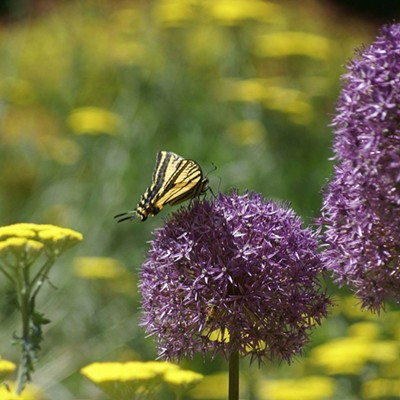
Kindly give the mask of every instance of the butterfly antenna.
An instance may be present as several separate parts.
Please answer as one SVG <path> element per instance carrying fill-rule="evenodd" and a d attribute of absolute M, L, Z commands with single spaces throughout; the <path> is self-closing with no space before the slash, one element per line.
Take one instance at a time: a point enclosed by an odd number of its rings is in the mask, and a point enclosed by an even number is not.
<path fill-rule="evenodd" d="M 211 187 L 212 186 L 208 186 L 207 189 L 207 190 L 211 192 L 212 195 L 215 199 L 217 197 Z"/>
<path fill-rule="evenodd" d="M 208 175 L 213 172 L 217 170 L 217 166 L 212 162 L 213 169 L 207 172 L 207 175 L 206 173 L 205 177 L 206 179 Z"/>
<path fill-rule="evenodd" d="M 208 175 L 213 172 L 217 170 L 217 166 L 212 162 L 213 169 L 209 170 L 205 176 L 206 179 Z M 208 185 L 207 190 L 208 192 L 209 190 L 214 198 L 216 198 L 217 197 L 213 191 L 210 185 L 209 187 Z M 221 184 L 221 179 L 219 176 L 220 180 L 220 182 Z M 220 187 L 220 183 L 219 185 Z M 218 188 L 219 190 L 219 187 Z"/>
<path fill-rule="evenodd" d="M 139 214 L 135 211 L 137 210 L 133 210 L 131 211 L 125 212 L 115 215 L 114 218 L 117 219 L 117 223 L 119 223 L 128 220 L 132 220 L 139 216 Z"/>

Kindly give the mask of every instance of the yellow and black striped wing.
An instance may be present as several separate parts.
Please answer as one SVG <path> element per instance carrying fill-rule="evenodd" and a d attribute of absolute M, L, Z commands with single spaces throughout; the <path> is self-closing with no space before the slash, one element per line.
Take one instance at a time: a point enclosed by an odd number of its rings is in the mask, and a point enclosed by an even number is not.
<path fill-rule="evenodd" d="M 165 184 L 155 197 L 153 203 L 156 207 L 161 209 L 165 204 L 175 205 L 192 198 L 196 197 L 201 193 L 205 191 L 208 182 L 203 177 L 202 171 L 199 165 L 195 161 L 182 159 L 180 162 L 175 171 L 166 182 Z"/>
<path fill-rule="evenodd" d="M 174 153 L 165 151 L 161 151 L 157 153 L 156 160 L 156 164 L 153 172 L 152 179 L 152 183 L 150 188 L 148 189 L 152 191 L 158 189 L 160 190 L 166 182 L 168 182 L 177 170 L 181 162 L 184 161 L 184 158 Z"/>
<path fill-rule="evenodd" d="M 203 174 L 199 165 L 194 160 L 187 160 L 174 153 L 165 151 L 160 151 L 157 155 L 155 168 L 152 177 L 152 183 L 142 196 L 136 208 L 132 211 L 117 215 L 116 218 L 120 218 L 119 222 L 139 216 L 143 222 L 150 215 L 156 215 L 166 204 L 175 205 L 189 199 L 193 198 L 206 191 L 208 183 L 207 179 L 203 178 Z"/>

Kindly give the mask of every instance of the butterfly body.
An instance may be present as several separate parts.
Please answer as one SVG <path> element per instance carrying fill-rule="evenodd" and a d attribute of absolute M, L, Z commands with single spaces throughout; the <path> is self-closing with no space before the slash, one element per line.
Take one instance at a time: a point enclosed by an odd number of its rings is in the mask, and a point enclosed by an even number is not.
<path fill-rule="evenodd" d="M 186 159 L 174 153 L 165 151 L 160 151 L 157 155 L 155 168 L 152 177 L 152 184 L 144 193 L 135 209 L 131 211 L 117 215 L 116 218 L 120 218 L 118 222 L 134 218 L 139 216 L 144 222 L 149 215 L 153 216 L 160 212 L 165 205 L 175 205 L 187 200 L 195 198 L 206 191 L 208 186 L 208 179 L 204 177 L 201 168 L 195 161 Z"/>

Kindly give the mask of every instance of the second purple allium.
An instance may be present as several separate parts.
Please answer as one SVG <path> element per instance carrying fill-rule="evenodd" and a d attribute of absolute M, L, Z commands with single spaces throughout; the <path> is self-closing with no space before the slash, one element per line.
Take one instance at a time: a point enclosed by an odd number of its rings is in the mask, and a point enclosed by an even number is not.
<path fill-rule="evenodd" d="M 143 266 L 140 286 L 143 299 L 143 324 L 149 333 L 156 336 L 160 356 L 168 359 L 186 356 L 192 357 L 196 352 L 228 355 L 234 352 L 262 361 L 274 359 L 290 361 L 293 356 L 301 352 L 309 338 L 310 332 L 326 315 L 330 303 L 319 282 L 319 275 L 322 270 L 322 264 L 317 250 L 318 244 L 311 230 L 302 228 L 302 222 L 290 208 L 263 199 L 260 194 L 246 194 L 242 196 L 235 193 L 231 195 L 219 195 L 215 201 L 195 201 L 191 208 L 178 211 L 167 221 L 164 227 L 155 231 L 148 257 Z"/>
<path fill-rule="evenodd" d="M 347 67 L 349 72 L 343 77 L 344 83 L 337 107 L 337 114 L 333 122 L 335 129 L 334 152 L 338 163 L 335 170 L 335 174 L 325 194 L 323 210 L 323 221 L 325 225 L 325 242 L 327 247 L 323 257 L 327 267 L 335 272 L 339 282 L 349 284 L 361 299 L 363 307 L 378 311 L 386 300 L 393 299 L 400 302 L 400 23 L 383 27 L 380 35 L 371 46 L 365 48 L 358 52 L 358 56 Z"/>

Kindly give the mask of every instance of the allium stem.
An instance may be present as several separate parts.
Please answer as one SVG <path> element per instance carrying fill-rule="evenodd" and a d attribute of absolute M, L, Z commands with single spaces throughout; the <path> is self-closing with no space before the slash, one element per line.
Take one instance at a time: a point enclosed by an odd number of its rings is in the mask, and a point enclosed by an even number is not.
<path fill-rule="evenodd" d="M 234 351 L 230 353 L 229 360 L 229 400 L 238 400 L 239 398 L 239 353 L 238 351 Z"/>

